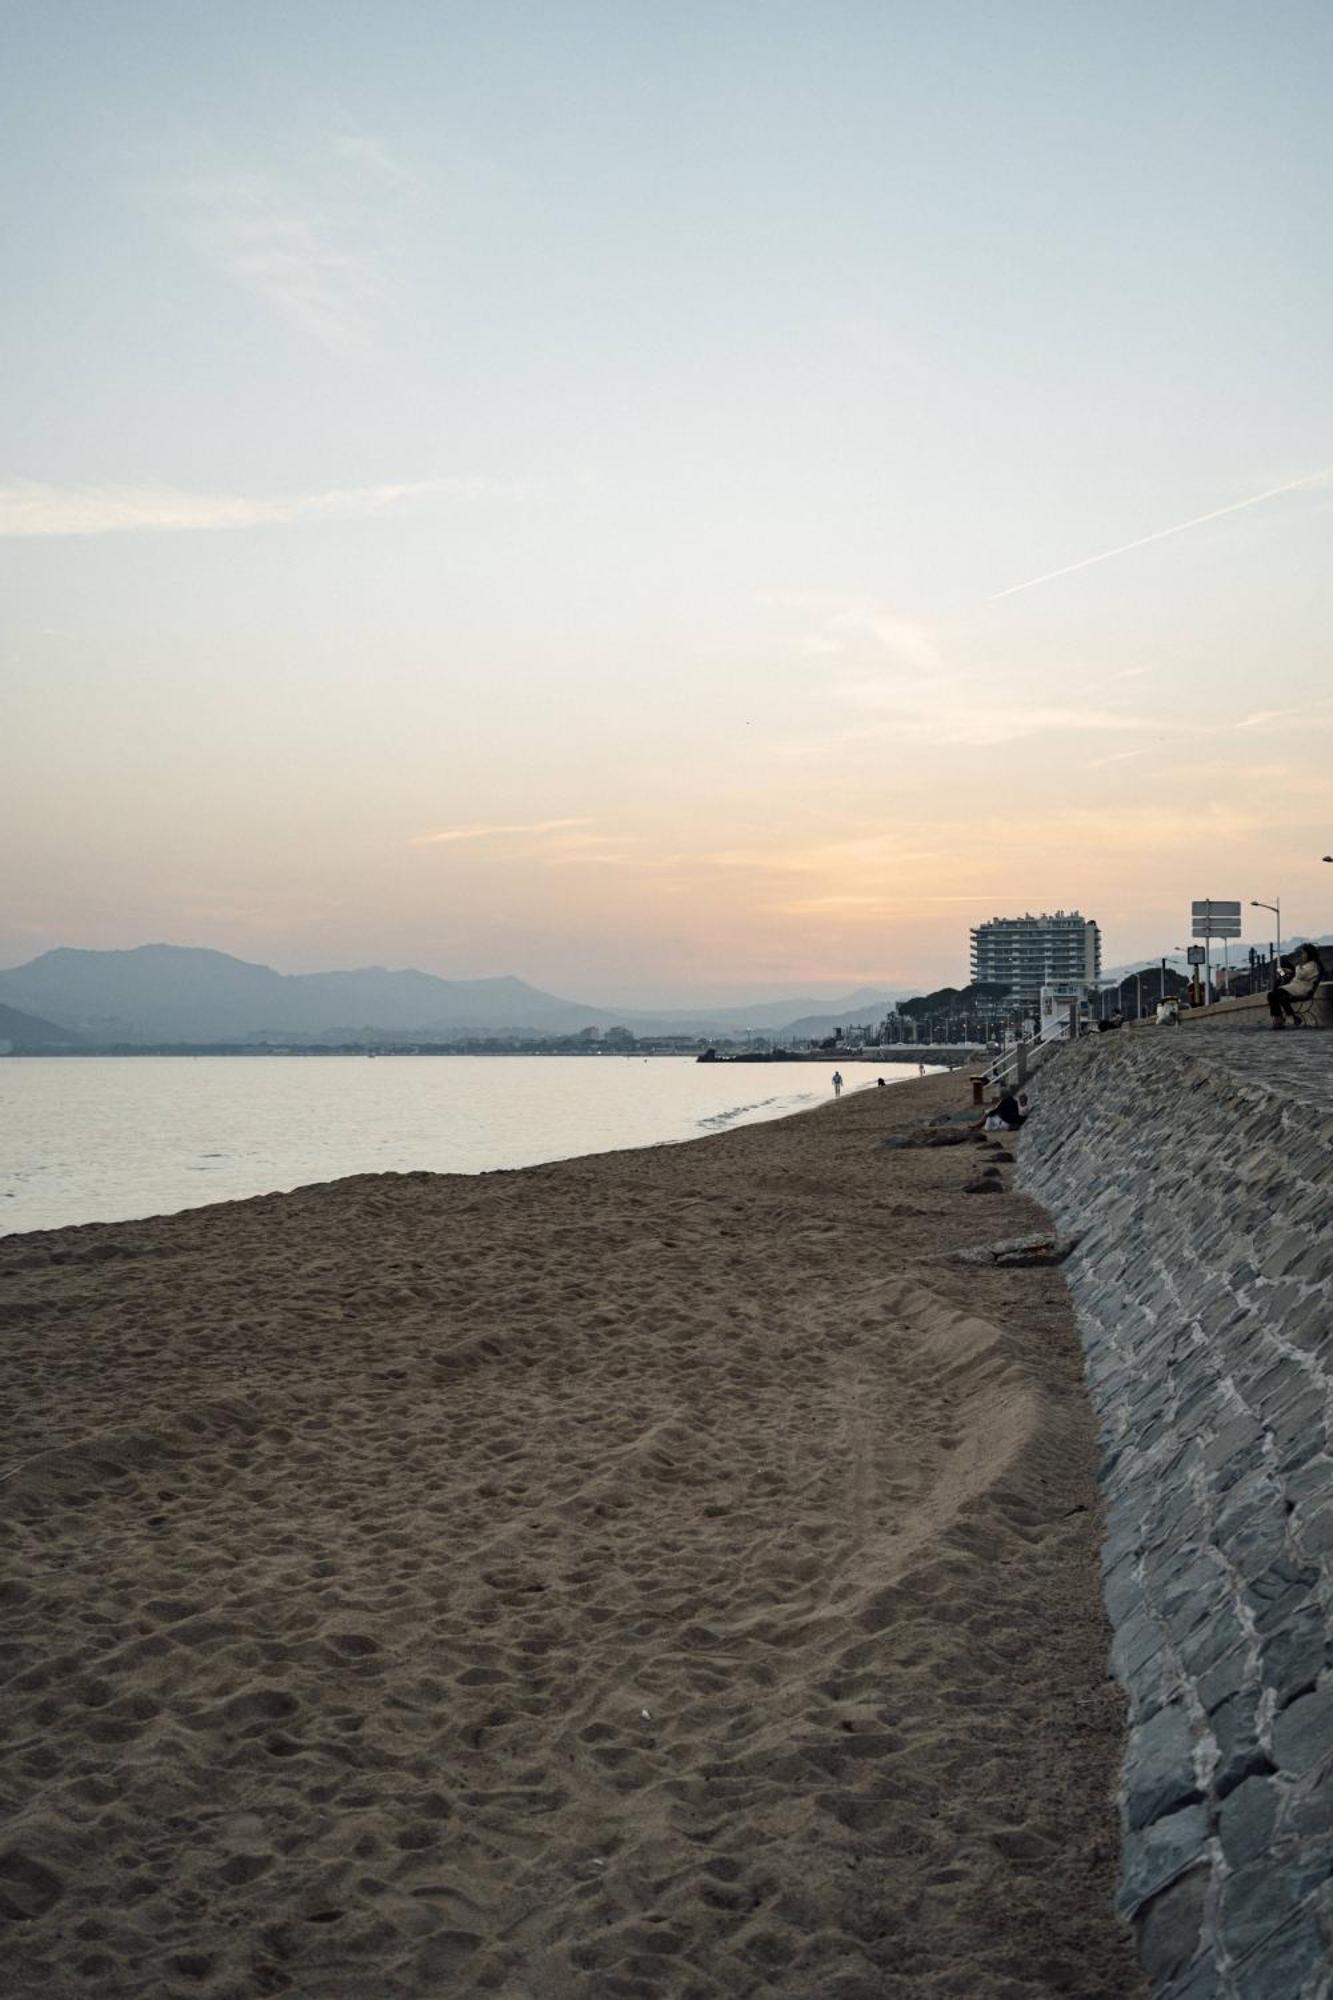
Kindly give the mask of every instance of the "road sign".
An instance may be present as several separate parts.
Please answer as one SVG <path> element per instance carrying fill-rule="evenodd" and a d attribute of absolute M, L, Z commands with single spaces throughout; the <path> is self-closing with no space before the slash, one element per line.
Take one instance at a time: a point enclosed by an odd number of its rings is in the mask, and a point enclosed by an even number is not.
<path fill-rule="evenodd" d="M 1237 901 L 1212 899 L 1192 901 L 1192 936 L 1207 938 L 1239 938 L 1241 934 L 1241 903 Z"/>
<path fill-rule="evenodd" d="M 1187 962 L 1192 965 L 1203 964 L 1206 960 L 1206 951 L 1204 946 L 1197 945 L 1188 947 L 1186 954 Z"/>

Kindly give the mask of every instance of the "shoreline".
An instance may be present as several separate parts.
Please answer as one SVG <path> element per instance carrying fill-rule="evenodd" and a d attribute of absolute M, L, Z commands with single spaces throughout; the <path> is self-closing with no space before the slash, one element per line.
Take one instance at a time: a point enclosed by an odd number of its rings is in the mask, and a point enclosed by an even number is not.
<path fill-rule="evenodd" d="M 49 1166 L 43 1149 L 57 1150 L 45 1134 L 59 1130 L 65 1105 L 58 1095 L 45 1106 L 35 1097 L 25 1119 L 14 1117 L 9 1131 L 13 1161 L 0 1175 L 0 1240 L 74 1227 L 116 1227 L 130 1221 L 150 1221 L 277 1193 L 293 1193 L 379 1172 L 425 1172 L 469 1176 L 596 1157 L 645 1145 L 687 1143 L 737 1125 L 802 1114 L 833 1098 L 829 1088 L 819 1088 L 807 1065 L 793 1065 L 790 1076 L 765 1074 L 746 1085 L 739 1074 L 716 1086 L 734 1101 L 687 1106 L 685 1083 L 680 1104 L 664 1100 L 655 1116 L 656 1131 L 639 1129 L 627 1142 L 612 1123 L 588 1122 L 592 1096 L 554 1116 L 549 1105 L 536 1127 L 553 1149 L 546 1159 L 498 1159 L 486 1149 L 440 1146 L 438 1136 L 413 1121 L 420 1104 L 384 1088 L 383 1123 L 366 1120 L 356 1133 L 324 1129 L 320 1146 L 283 1157 L 281 1128 L 265 1121 L 261 1104 L 252 1106 L 257 1121 L 222 1137 L 208 1113 L 196 1116 L 192 1129 L 178 1126 L 155 1154 L 141 1156 L 119 1185 L 111 1173 L 68 1175 L 51 1194 L 43 1191 L 40 1179 Z M 486 1112 L 473 1103 L 460 1115 L 447 1098 L 437 1109 L 443 1125 L 452 1116 L 485 1130 Z M 101 1112 L 104 1127 L 138 1113 L 134 1100 L 111 1099 Z M 201 1178 L 201 1163 L 225 1160 L 231 1164 L 216 1188 Z M 386 1134 L 394 1134 L 397 1165 L 376 1163 L 374 1154 Z M 674 1058 L 686 1079 L 724 1067 Z M 887 1079 L 886 1086 L 899 1087 L 910 1079 L 903 1073 Z M 110 1214 L 69 1213 L 81 1207 L 110 1209 Z M 848 1092 L 866 1087 L 864 1079 L 848 1078 Z"/>
<path fill-rule="evenodd" d="M 1011 1192 L 969 1198 L 972 1147 L 895 1153 L 878 1141 L 967 1097 L 963 1080 L 943 1075 L 692 1140 L 474 1176 L 373 1175 L 151 1219 L 0 1239 L 0 1296 L 10 1317 L 6 1516 L 16 1545 L 0 1630 L 20 1708 L 6 1849 L 23 1855 L 28 1913 L 0 1941 L 9 1992 L 196 1990 L 214 2000 L 260 1995 L 639 1994 L 854 1999 L 929 1992 L 1008 2000 L 1060 1990 L 1118 2000 L 1141 1989 L 1111 1904 L 1118 1842 L 1113 1797 L 1124 1719 L 1106 1673 L 1091 1416 L 1060 1274 L 958 1266 L 949 1251 L 1040 1225 L 1040 1211 Z"/>

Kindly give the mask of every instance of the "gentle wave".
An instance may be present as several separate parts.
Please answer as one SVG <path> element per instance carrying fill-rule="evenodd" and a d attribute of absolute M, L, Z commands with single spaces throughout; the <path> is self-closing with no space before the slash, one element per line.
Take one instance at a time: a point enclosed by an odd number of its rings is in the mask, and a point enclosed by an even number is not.
<path fill-rule="evenodd" d="M 747 1105 L 740 1105 L 702 1117 L 697 1122 L 698 1130 L 711 1131 L 725 1129 L 743 1119 L 765 1111 L 775 1116 L 786 1110 L 795 1110 L 816 1102 L 816 1093 L 806 1092 L 791 1096 L 766 1098 Z"/>

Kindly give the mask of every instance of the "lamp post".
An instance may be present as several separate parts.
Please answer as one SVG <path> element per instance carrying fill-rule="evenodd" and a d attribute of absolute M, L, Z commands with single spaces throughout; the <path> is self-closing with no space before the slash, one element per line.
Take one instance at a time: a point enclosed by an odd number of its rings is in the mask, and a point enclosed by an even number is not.
<path fill-rule="evenodd" d="M 1275 964 L 1280 955 L 1281 927 L 1281 920 L 1280 899 L 1272 905 L 1252 898 L 1249 906 L 1264 908 L 1275 915 L 1276 923 L 1276 934 L 1274 952 Z"/>

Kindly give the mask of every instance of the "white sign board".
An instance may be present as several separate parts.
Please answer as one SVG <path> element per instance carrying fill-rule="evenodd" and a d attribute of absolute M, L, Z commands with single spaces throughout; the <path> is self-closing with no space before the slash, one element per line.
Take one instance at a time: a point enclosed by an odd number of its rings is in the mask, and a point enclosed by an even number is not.
<path fill-rule="evenodd" d="M 1186 954 L 1187 962 L 1192 965 L 1203 964 L 1206 959 L 1206 952 L 1204 946 L 1190 946 Z"/>
<path fill-rule="evenodd" d="M 1213 899 L 1205 899 L 1192 902 L 1192 935 L 1196 937 L 1215 938 L 1239 938 L 1241 934 L 1241 905 L 1239 901 Z"/>

